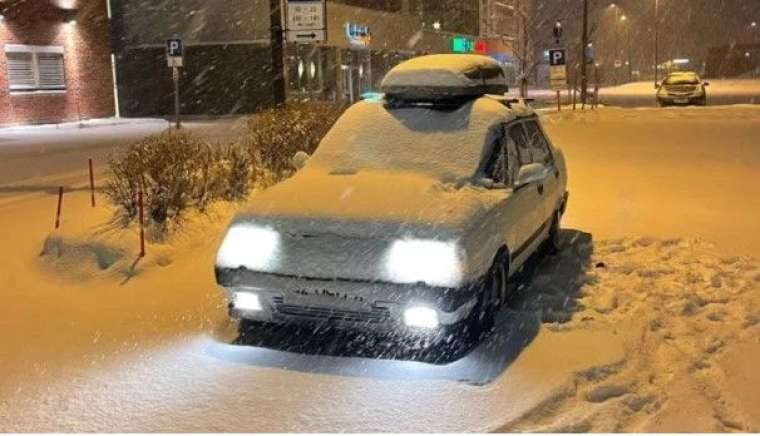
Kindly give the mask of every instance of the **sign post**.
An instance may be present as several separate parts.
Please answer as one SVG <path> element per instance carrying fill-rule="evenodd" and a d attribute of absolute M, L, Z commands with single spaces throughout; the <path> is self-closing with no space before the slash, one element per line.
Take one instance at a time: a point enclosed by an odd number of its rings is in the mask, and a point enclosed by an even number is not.
<path fill-rule="evenodd" d="M 297 43 L 316 43 L 326 41 L 327 37 L 326 12 L 326 0 L 287 0 L 287 15 L 286 36 L 288 42 Z"/>
<path fill-rule="evenodd" d="M 567 87 L 567 77 L 566 64 L 567 62 L 565 49 L 549 49 L 550 75 L 551 88 L 557 92 L 557 99 L 558 111 L 561 111 L 561 91 Z"/>
<path fill-rule="evenodd" d="M 174 98 L 175 120 L 176 128 L 181 129 L 180 114 L 180 103 L 179 72 L 179 68 L 184 66 L 184 50 L 183 41 L 177 38 L 167 40 L 167 58 L 168 66 L 172 68 L 174 87 Z"/>

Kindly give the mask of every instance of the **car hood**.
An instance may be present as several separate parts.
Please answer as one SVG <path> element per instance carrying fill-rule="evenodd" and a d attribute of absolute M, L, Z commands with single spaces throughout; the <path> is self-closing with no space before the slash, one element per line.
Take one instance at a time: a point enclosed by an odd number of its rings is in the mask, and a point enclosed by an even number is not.
<path fill-rule="evenodd" d="M 494 205 L 489 196 L 483 195 L 484 189 L 462 181 L 448 183 L 429 177 L 412 173 L 397 173 L 381 171 L 337 172 L 328 173 L 320 170 L 305 170 L 292 178 L 254 196 L 238 215 L 235 222 L 253 222 L 267 225 L 283 231 L 302 231 L 310 233 L 324 233 L 355 237 L 384 239 L 405 236 L 436 238 L 454 238 L 463 231 L 470 222 L 477 221 L 479 216 L 486 214 Z"/>
<path fill-rule="evenodd" d="M 423 281 L 432 286 L 452 288 L 473 280 L 467 261 L 466 248 L 460 243 L 468 227 L 481 221 L 496 203 L 495 196 L 469 184 L 450 184 L 419 175 L 381 172 L 365 172 L 341 174 L 329 174 L 316 171 L 304 171 L 291 179 L 256 195 L 236 218 L 220 251 L 223 267 L 234 269 L 240 267 L 259 272 L 319 279 L 338 279 L 408 283 Z M 452 250 L 456 259 L 442 261 L 437 249 L 421 251 L 413 254 L 415 265 L 418 261 L 435 271 L 423 279 L 413 275 L 400 275 L 388 269 L 394 246 L 400 239 L 415 245 L 411 240 L 434 240 L 445 250 Z M 247 262 L 238 259 L 250 258 L 260 244 L 250 239 L 236 242 L 240 258 L 230 258 L 224 247 L 233 235 L 233 228 L 248 232 L 264 232 L 269 235 L 262 243 L 273 245 L 269 252 L 256 254 L 257 258 Z"/>

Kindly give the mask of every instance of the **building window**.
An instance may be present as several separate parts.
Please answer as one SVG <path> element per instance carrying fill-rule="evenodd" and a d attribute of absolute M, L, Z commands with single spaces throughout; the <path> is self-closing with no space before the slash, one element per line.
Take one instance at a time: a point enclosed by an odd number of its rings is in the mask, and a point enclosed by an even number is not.
<path fill-rule="evenodd" d="M 17 45 L 6 45 L 6 54 L 8 77 L 10 91 L 21 92 L 50 91 L 64 91 L 66 87 L 65 78 L 64 55 L 62 46 L 39 46 Z"/>

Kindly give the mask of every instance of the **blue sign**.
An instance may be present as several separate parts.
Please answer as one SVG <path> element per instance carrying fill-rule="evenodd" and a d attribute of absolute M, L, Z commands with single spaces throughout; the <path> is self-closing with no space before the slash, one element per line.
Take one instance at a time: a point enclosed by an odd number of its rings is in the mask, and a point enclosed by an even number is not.
<path fill-rule="evenodd" d="M 350 45 L 360 46 L 363 47 L 367 47 L 370 45 L 372 37 L 370 30 L 368 26 L 352 23 L 346 23 L 345 27 L 346 35 L 348 41 Z"/>

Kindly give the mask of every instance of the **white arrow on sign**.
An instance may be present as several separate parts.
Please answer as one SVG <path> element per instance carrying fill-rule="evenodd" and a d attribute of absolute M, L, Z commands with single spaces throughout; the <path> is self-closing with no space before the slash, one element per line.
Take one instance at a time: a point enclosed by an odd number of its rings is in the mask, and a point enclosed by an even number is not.
<path fill-rule="evenodd" d="M 326 30 L 309 30 L 307 31 L 287 31 L 287 42 L 320 42 L 326 40 Z"/>

